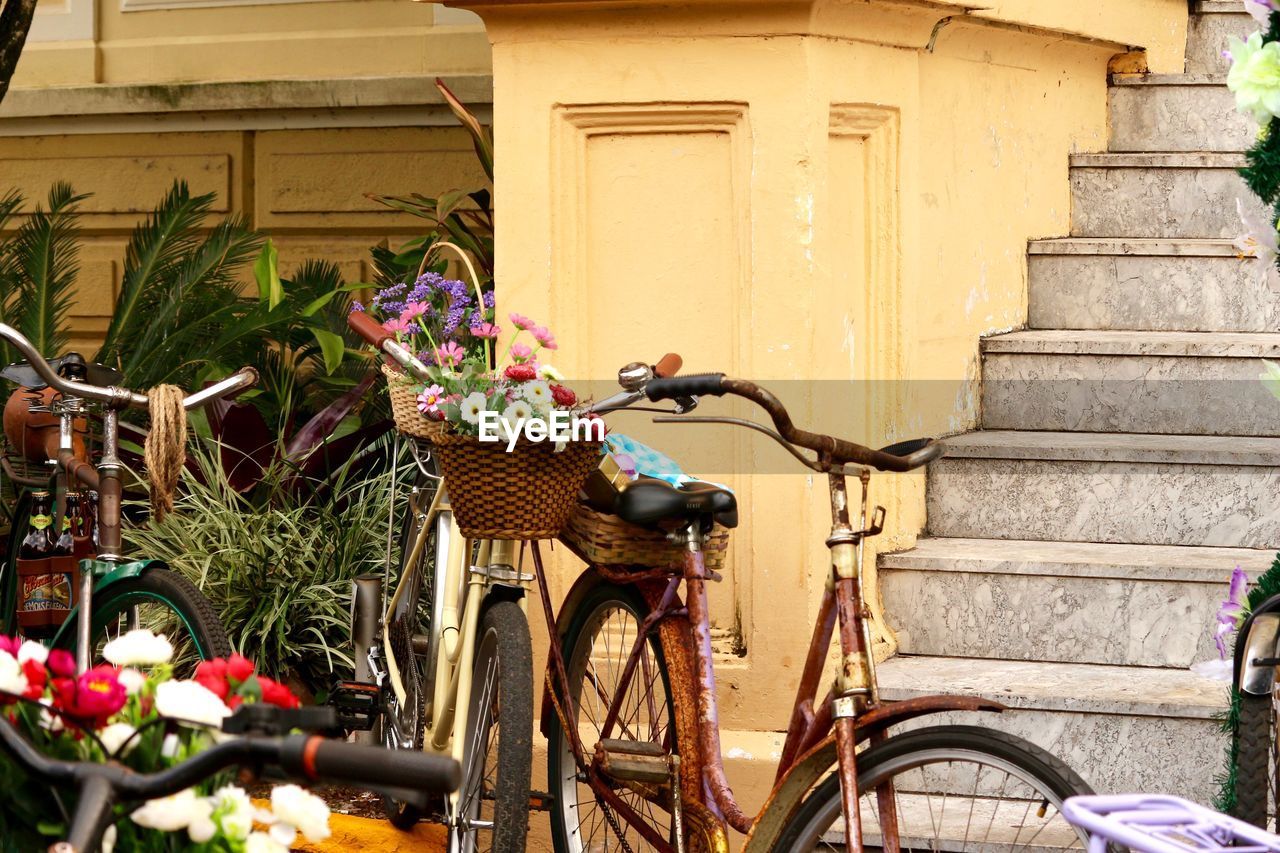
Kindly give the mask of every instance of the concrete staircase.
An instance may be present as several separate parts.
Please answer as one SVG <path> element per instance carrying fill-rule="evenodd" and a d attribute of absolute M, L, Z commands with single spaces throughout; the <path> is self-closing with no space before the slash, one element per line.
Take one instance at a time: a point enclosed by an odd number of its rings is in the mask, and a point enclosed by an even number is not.
<path fill-rule="evenodd" d="M 1234 111 L 1221 54 L 1229 34 L 1245 34 L 1254 27 L 1238 2 L 1202 2 L 1190 28 L 1186 74 L 1115 79 L 1110 89 L 1111 140 L 1108 153 L 1072 156 L 1073 235 L 1029 245 L 1029 329 L 983 340 L 982 430 L 953 438 L 949 453 L 928 474 L 928 533 L 913 551 L 881 556 L 885 607 L 901 634 L 903 654 L 881 668 L 883 690 L 892 699 L 937 692 L 973 692 L 1000 699 L 1015 709 L 989 722 L 1032 739 L 1064 758 L 1100 791 L 1148 791 L 1211 799 L 1224 743 L 1212 715 L 1225 706 L 1225 687 L 1192 675 L 1186 667 L 1214 654 L 1210 630 L 1230 572 L 1237 563 L 1254 574 L 1267 568 L 1280 541 L 1280 406 L 1257 381 L 1261 357 L 1280 358 L 1280 296 L 1258 282 L 1230 244 L 1240 231 L 1235 198 L 1251 198 L 1235 172 L 1257 128 Z"/>

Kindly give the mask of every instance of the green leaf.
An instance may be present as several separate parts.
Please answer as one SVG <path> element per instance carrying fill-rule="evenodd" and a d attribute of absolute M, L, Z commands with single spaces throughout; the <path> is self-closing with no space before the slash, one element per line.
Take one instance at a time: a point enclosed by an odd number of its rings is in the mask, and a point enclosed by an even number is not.
<path fill-rule="evenodd" d="M 1264 359 L 1265 372 L 1260 375 L 1260 379 L 1266 388 L 1276 397 L 1280 399 L 1280 363 Z"/>
<path fill-rule="evenodd" d="M 489 132 L 455 95 L 447 87 L 440 78 L 436 78 L 435 85 L 445 99 L 450 109 L 472 136 L 474 148 L 485 172 L 491 182 L 493 179 L 494 145 Z"/>
<path fill-rule="evenodd" d="M 304 307 L 298 314 L 302 317 L 309 317 L 328 304 L 337 296 L 340 291 L 335 290 L 317 298 Z"/>
<path fill-rule="evenodd" d="M 269 238 L 264 245 L 254 266 L 254 275 L 258 284 L 260 301 L 265 302 L 271 310 L 275 308 L 284 300 L 284 292 L 278 269 L 278 252 Z"/>
<path fill-rule="evenodd" d="M 463 200 L 472 197 L 468 191 L 455 189 L 444 193 L 437 199 L 437 210 L 436 217 L 438 221 L 444 221 L 456 210 Z"/>
<path fill-rule="evenodd" d="M 320 328 L 313 328 L 311 331 L 322 351 L 327 373 L 331 374 L 335 372 L 341 364 L 345 353 L 346 346 L 345 342 L 341 336 L 329 330 Z"/>

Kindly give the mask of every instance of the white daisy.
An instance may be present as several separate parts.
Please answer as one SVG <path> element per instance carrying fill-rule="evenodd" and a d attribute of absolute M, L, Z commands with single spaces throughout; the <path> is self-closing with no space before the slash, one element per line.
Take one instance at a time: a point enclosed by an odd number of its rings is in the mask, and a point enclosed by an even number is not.
<path fill-rule="evenodd" d="M 507 405 L 501 416 L 503 420 L 509 427 L 513 431 L 519 429 L 522 422 L 532 417 L 533 413 L 532 407 L 524 400 L 518 399 Z"/>
<path fill-rule="evenodd" d="M 521 390 L 523 397 L 536 407 L 543 407 L 549 405 L 552 399 L 550 387 L 546 381 L 536 380 L 525 383 L 521 386 Z"/>
<path fill-rule="evenodd" d="M 467 422 L 473 424 L 478 424 L 482 412 L 486 411 L 487 407 L 487 402 L 483 393 L 479 392 L 473 392 L 464 399 L 460 405 L 462 419 Z"/>

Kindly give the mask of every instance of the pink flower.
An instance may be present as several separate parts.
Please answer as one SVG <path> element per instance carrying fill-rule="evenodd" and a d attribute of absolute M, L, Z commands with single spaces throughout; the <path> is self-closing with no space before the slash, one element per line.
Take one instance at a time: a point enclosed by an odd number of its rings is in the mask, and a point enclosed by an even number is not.
<path fill-rule="evenodd" d="M 533 328 L 535 325 L 533 321 L 525 316 L 517 313 L 510 313 L 509 318 L 514 326 L 520 330 L 527 330 Z"/>
<path fill-rule="evenodd" d="M 398 317 L 402 321 L 408 322 L 427 313 L 429 307 L 426 303 L 418 302 L 408 303 Z"/>
<path fill-rule="evenodd" d="M 461 363 L 465 355 L 464 351 L 456 342 L 450 341 L 437 349 L 437 359 L 439 364 L 446 365 L 456 365 Z"/>
<path fill-rule="evenodd" d="M 502 332 L 500 327 L 491 323 L 486 322 L 478 325 L 470 329 L 472 335 L 479 338 L 494 339 Z"/>
<path fill-rule="evenodd" d="M 126 700 L 126 689 L 119 681 L 115 669 L 108 665 L 99 665 L 87 671 L 76 679 L 59 679 L 55 686 L 58 707 L 73 717 L 103 722 L 122 708 Z"/>
<path fill-rule="evenodd" d="M 535 338 L 543 348 L 554 350 L 558 348 L 553 335 L 546 326 L 537 326 L 532 329 L 531 332 Z"/>
<path fill-rule="evenodd" d="M 75 673 L 75 660 L 71 653 L 63 649 L 55 649 L 50 651 L 46 664 L 48 669 L 55 675 L 61 677 L 72 677 Z"/>
<path fill-rule="evenodd" d="M 532 354 L 532 349 L 526 344 L 516 343 L 511 346 L 510 351 L 512 358 L 518 362 L 522 362 L 528 359 Z"/>
<path fill-rule="evenodd" d="M 425 388 L 417 397 L 418 408 L 421 413 L 426 414 L 433 414 L 438 411 L 438 407 L 443 400 L 445 390 L 439 385 L 433 384 Z"/>
<path fill-rule="evenodd" d="M 384 330 L 396 334 L 404 333 L 408 332 L 410 327 L 408 322 L 401 318 L 394 318 L 384 322 L 382 326 Z"/>

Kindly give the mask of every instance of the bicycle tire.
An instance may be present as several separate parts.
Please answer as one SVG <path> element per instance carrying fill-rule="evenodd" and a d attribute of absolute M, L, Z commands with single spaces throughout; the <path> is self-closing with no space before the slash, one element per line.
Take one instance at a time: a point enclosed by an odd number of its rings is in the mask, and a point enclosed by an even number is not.
<path fill-rule="evenodd" d="M 858 754 L 858 790 L 871 792 L 876 785 L 920 768 L 922 781 L 927 778 L 923 769 L 932 767 L 950 754 L 956 759 L 983 759 L 987 766 L 1015 770 L 1028 781 L 1038 782 L 1037 797 L 1042 796 L 1056 811 L 1067 797 L 1093 793 L 1091 787 L 1064 762 L 1037 746 L 1021 738 L 986 727 L 943 725 L 896 734 Z M 833 772 L 804 799 L 773 847 L 775 853 L 817 849 L 823 838 L 834 834 L 842 846 L 842 831 L 835 829 L 836 821 L 842 820 L 840 778 Z M 1074 834 L 1072 847 L 1085 848 L 1088 836 L 1063 822 L 1055 831 Z M 935 818 L 932 799 L 928 803 L 928 817 L 936 833 L 944 822 L 947 796 L 943 797 L 942 810 Z M 996 824 L 999 805 L 992 812 L 988 829 L 1007 830 L 1006 821 Z M 962 847 L 986 848 L 985 841 L 970 842 L 968 822 Z M 913 836 L 909 832 L 901 834 L 902 850 L 909 850 Z M 911 812 L 911 794 L 906 794 L 907 808 L 898 803 L 900 814 Z M 990 800 L 1001 802 L 1006 792 L 1004 784 Z M 973 791 L 976 795 L 981 778 L 981 768 L 975 774 Z M 936 840 L 929 845 L 931 849 L 941 849 Z M 871 824 L 864 822 L 864 838 Z M 1020 835 L 1013 836 L 1015 847 Z M 870 792 L 863 799 L 875 798 Z M 969 819 L 974 816 L 971 805 Z"/>
<path fill-rule="evenodd" d="M 645 849 L 648 845 L 626 830 L 618 817 L 594 822 L 592 826 L 612 835 L 599 847 L 584 843 L 581 834 L 582 825 L 590 821 L 590 812 L 578 801 L 570 802 L 570 794 L 590 789 L 576 782 L 578 772 L 565 731 L 557 719 L 548 734 L 548 783 L 551 800 L 551 828 L 554 850 L 558 853 L 582 853 L 587 849 Z M 578 692 L 563 702 L 566 714 L 573 714 L 568 705 L 579 706 L 580 689 L 586 672 L 584 655 L 589 659 L 592 647 L 585 644 L 587 631 L 594 631 L 602 626 L 610 611 L 625 611 L 639 625 L 651 610 L 635 587 L 603 581 L 588 591 L 569 616 L 562 644 L 566 654 L 565 665 L 570 681 L 569 690 Z M 649 639 L 649 649 L 659 674 L 667 722 L 662 745 L 671 752 L 679 754 L 675 721 L 675 712 L 665 659 L 657 633 Z M 627 845 L 606 843 L 619 840 L 614 824 L 623 830 Z M 620 644 L 624 651 L 630 648 L 625 632 Z M 584 742 L 584 747 L 589 753 L 596 744 Z M 604 805 L 594 800 L 593 807 L 603 810 Z M 579 731 L 583 730 L 584 722 L 579 724 Z"/>
<path fill-rule="evenodd" d="M 1274 714 L 1271 694 L 1256 696 L 1241 691 L 1239 722 L 1237 733 L 1237 767 L 1235 781 L 1235 804 L 1233 816 L 1266 830 L 1268 821 L 1268 806 L 1273 797 L 1271 773 Z"/>
<path fill-rule="evenodd" d="M 213 606 L 194 584 L 184 576 L 163 567 L 150 566 L 138 575 L 120 580 L 95 593 L 91 605 L 92 636 L 95 648 L 110 635 L 109 623 L 118 621 L 132 607 L 152 603 L 158 604 L 172 612 L 190 640 L 199 659 L 206 660 L 218 657 L 227 657 L 233 652 L 230 640 Z M 183 646 L 183 637 L 172 634 L 168 637 L 180 654 Z M 72 631 L 69 643 L 73 646 L 76 641 Z"/>
<path fill-rule="evenodd" d="M 522 853 L 527 843 L 532 755 L 533 708 L 532 651 L 527 617 L 516 600 L 500 599 L 489 602 L 482 613 L 477 639 L 463 764 L 462 785 L 459 792 L 458 817 L 468 820 L 480 819 L 491 823 L 488 846 L 481 845 L 479 831 L 466 832 L 457 820 L 450 823 L 450 853 L 471 853 L 478 850 L 490 850 L 496 853 Z M 499 733 L 491 771 L 489 762 L 491 737 L 495 729 Z M 495 725 L 493 711 L 496 703 L 500 713 Z M 482 809 L 492 809 L 482 817 Z M 493 787 L 485 788 L 490 779 Z"/>

